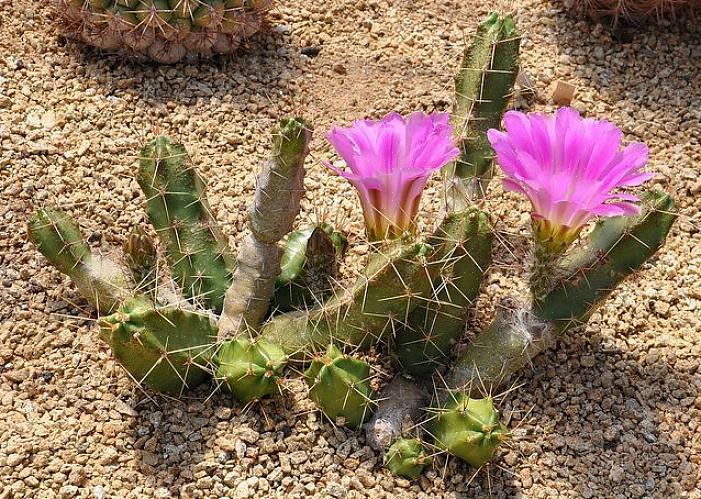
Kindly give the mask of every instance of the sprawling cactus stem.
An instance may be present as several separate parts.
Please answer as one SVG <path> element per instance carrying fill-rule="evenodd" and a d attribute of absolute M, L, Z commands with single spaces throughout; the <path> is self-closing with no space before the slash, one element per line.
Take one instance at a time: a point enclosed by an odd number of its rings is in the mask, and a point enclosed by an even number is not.
<path fill-rule="evenodd" d="M 77 287 L 82 296 L 102 314 L 110 313 L 131 297 L 134 287 L 133 277 L 122 263 L 99 255 L 94 255 L 84 241 L 78 225 L 64 212 L 56 208 L 46 207 L 35 212 L 28 226 L 29 238 L 42 254 L 60 271 L 70 277 Z"/>
<path fill-rule="evenodd" d="M 317 304 L 332 292 L 334 281 L 337 275 L 339 261 L 347 247 L 347 238 L 326 222 L 313 227 L 307 227 L 291 232 L 283 246 L 281 260 L 281 272 L 277 278 L 274 299 L 272 305 L 274 313 L 309 308 Z"/>
<path fill-rule="evenodd" d="M 305 174 L 304 161 L 309 151 L 309 143 L 311 139 L 311 128 L 300 118 L 281 120 L 279 132 L 275 136 L 271 155 L 258 178 L 254 201 L 250 211 L 249 226 L 251 233 L 241 244 L 238 256 L 238 264 L 232 284 L 226 293 L 223 311 L 219 326 L 220 338 L 237 335 L 249 329 L 257 329 L 266 315 L 275 287 L 275 282 L 280 272 L 280 256 L 279 241 L 290 231 L 300 208 L 300 200 L 304 193 L 303 179 Z"/>
<path fill-rule="evenodd" d="M 569 272 L 543 299 L 535 302 L 532 312 L 519 307 L 507 307 L 507 312 L 500 315 L 490 327 L 479 335 L 453 367 L 447 379 L 449 388 L 464 388 L 474 394 L 492 390 L 510 375 L 520 369 L 546 348 L 557 336 L 574 327 L 583 324 L 591 314 L 622 280 L 636 271 L 661 247 L 677 215 L 673 200 L 663 192 L 653 191 L 643 195 L 643 211 L 639 216 L 610 218 L 600 221 L 590 235 L 590 243 L 587 249 L 572 256 L 562 264 Z"/>
<path fill-rule="evenodd" d="M 336 346 L 330 345 L 325 354 L 315 359 L 305 373 L 305 377 L 309 388 L 309 396 L 332 421 L 338 422 L 338 418 L 344 418 L 346 424 L 352 427 L 359 427 L 371 415 L 374 403 L 373 398 L 373 392 L 370 386 L 370 366 L 362 360 L 343 354 Z"/>
<path fill-rule="evenodd" d="M 293 312 L 276 316 L 263 327 L 261 336 L 271 343 L 280 345 L 289 354 L 303 355 L 313 346 L 322 348 L 330 343 L 341 345 L 348 344 L 364 348 L 383 340 L 405 324 L 411 312 L 424 300 L 431 296 L 433 281 L 442 267 L 433 262 L 445 262 L 448 253 L 453 246 L 445 237 L 445 224 L 454 223 L 454 219 L 446 218 L 445 222 L 436 231 L 427 244 L 396 239 L 371 254 L 366 267 L 353 286 L 334 296 L 321 306 L 309 311 Z"/>
<path fill-rule="evenodd" d="M 455 80 L 455 99 L 453 113 L 453 124 L 461 143 L 461 154 L 457 161 L 447 168 L 448 191 L 449 201 L 457 209 L 462 209 L 470 199 L 482 197 L 492 176 L 492 166 L 493 152 L 485 134 L 489 128 L 499 128 L 502 117 L 511 96 L 518 71 L 520 40 L 512 14 L 501 17 L 493 11 L 480 26 L 470 45 L 466 47 L 461 65 Z"/>
<path fill-rule="evenodd" d="M 231 281 L 231 273 L 235 263 L 225 238 L 212 215 L 205 192 L 205 183 L 192 164 L 184 146 L 173 142 L 167 136 L 159 136 L 142 149 L 137 179 L 147 199 L 146 212 L 162 244 L 174 278 L 186 297 L 192 298 L 218 313 L 222 309 L 225 293 Z"/>
<path fill-rule="evenodd" d="M 419 305 L 410 315 L 406 326 L 394 336 L 393 356 L 396 363 L 406 372 L 415 376 L 429 375 L 436 369 L 443 366 L 453 346 L 464 330 L 467 312 L 478 295 L 483 275 L 491 263 L 492 234 L 487 215 L 474 208 L 448 215 L 444 236 L 445 244 L 452 246 L 444 261 L 435 263 L 441 266 L 440 274 L 433 284 L 433 296 Z"/>
<path fill-rule="evenodd" d="M 128 302 L 117 312 L 100 320 L 100 335 L 110 346 L 113 354 L 137 382 L 142 383 L 155 390 L 177 396 L 208 378 L 206 366 L 210 363 L 216 338 L 216 328 L 208 315 L 185 310 L 174 306 L 159 308 L 143 297 L 136 297 Z"/>

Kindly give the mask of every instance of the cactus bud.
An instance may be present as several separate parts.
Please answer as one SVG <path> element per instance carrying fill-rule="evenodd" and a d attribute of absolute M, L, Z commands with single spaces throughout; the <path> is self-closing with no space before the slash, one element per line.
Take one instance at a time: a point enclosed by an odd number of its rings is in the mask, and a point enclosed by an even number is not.
<path fill-rule="evenodd" d="M 419 439 L 413 439 L 401 438 L 394 442 L 390 447 L 386 455 L 386 465 L 394 475 L 401 476 L 410 479 L 416 478 L 423 472 L 424 468 L 430 464 L 431 460 L 430 456 L 428 456 L 422 443 Z"/>

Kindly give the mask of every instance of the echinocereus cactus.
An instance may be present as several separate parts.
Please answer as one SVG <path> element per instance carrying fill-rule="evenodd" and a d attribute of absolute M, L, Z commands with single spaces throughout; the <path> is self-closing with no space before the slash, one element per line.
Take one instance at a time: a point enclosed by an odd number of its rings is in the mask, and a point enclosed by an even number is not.
<path fill-rule="evenodd" d="M 358 120 L 349 128 L 334 128 L 328 135 L 328 139 L 345 161 L 350 171 L 346 171 L 327 163 L 328 168 L 351 182 L 357 190 L 363 211 L 367 234 L 370 241 L 379 241 L 400 236 L 407 232 L 413 232 L 422 192 L 431 174 L 455 158 L 459 152 L 452 141 L 452 129 L 448 122 L 448 114 L 435 113 L 428 115 L 417 112 L 405 117 L 393 112 L 378 121 L 370 120 Z"/>
<path fill-rule="evenodd" d="M 567 7 L 577 12 L 588 15 L 595 19 L 611 20 L 614 24 L 621 20 L 629 22 L 638 22 L 648 19 L 656 20 L 673 17 L 686 9 L 698 8 L 698 0 L 563 0 Z"/>
<path fill-rule="evenodd" d="M 120 51 L 146 57 L 161 63 L 174 63 L 189 56 L 210 56 L 214 54 L 231 54 L 247 39 L 260 29 L 266 12 L 271 6 L 271 0 L 52 0 L 63 31 L 69 36 L 101 49 L 109 51 Z"/>
<path fill-rule="evenodd" d="M 651 176 L 641 171 L 648 153 L 642 144 L 620 149 L 621 133 L 611 124 L 583 118 L 567 108 L 552 116 L 507 114 L 505 132 L 498 131 L 518 67 L 519 40 L 513 16 L 490 15 L 465 53 L 457 79 L 452 138 L 446 115 L 415 113 L 405 118 L 393 113 L 379 121 L 360 121 L 348 130 L 337 129 L 329 136 L 350 170 L 334 169 L 357 187 L 372 245 L 367 260 L 354 281 L 336 283 L 335 268 L 346 241 L 328 226 L 293 230 L 304 188 L 304 163 L 312 133 L 302 119 L 283 120 L 274 138 L 272 152 L 259 177 L 244 239 L 234 260 L 206 198 L 205 187 L 182 146 L 160 136 L 142 150 L 138 179 L 146 198 L 146 210 L 171 269 L 172 280 L 158 275 L 154 243 L 142 232 L 134 232 L 125 246 L 127 258 L 96 256 L 82 239 L 77 224 L 61 211 L 48 208 L 39 211 L 28 225 L 30 238 L 53 265 L 73 279 L 81 293 L 100 311 L 101 334 L 133 378 L 157 390 L 177 395 L 212 375 L 244 403 L 277 393 L 287 358 L 304 361 L 311 397 L 334 422 L 341 416 L 350 427 L 366 423 L 367 442 L 377 449 L 391 449 L 386 461 L 393 473 L 415 477 L 429 460 L 418 437 L 428 436 L 436 448 L 480 467 L 493 457 L 508 435 L 489 396 L 506 380 L 532 361 L 559 336 L 583 323 L 622 280 L 639 270 L 662 245 L 677 215 L 673 200 L 663 192 L 623 193 L 616 189 L 637 187 Z M 494 149 L 506 177 L 505 186 L 531 198 L 534 243 L 530 301 L 512 298 L 484 331 L 474 331 L 473 339 L 456 359 L 454 353 L 492 260 L 493 220 L 475 202 L 485 195 L 493 172 Z M 417 206 L 429 175 L 447 162 L 446 214 L 427 239 L 417 235 Z M 375 397 L 370 381 L 371 365 L 346 353 L 373 347 L 376 354 L 388 353 L 401 372 Z M 573 243 L 597 217 L 595 226 L 579 244 Z M 428 387 L 438 387 L 431 403 Z"/>

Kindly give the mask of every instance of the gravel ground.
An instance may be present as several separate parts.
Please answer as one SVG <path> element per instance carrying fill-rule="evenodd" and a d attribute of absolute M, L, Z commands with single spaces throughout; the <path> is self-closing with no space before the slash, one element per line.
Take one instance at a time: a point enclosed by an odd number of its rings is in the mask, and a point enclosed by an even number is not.
<path fill-rule="evenodd" d="M 276 8 L 269 30 L 235 59 L 159 68 L 92 51 L 58 38 L 40 1 L 0 0 L 0 175 L 2 180 L 0 254 L 0 497 L 346 497 L 701 498 L 701 372 L 698 367 L 701 356 L 701 238 L 698 213 L 701 207 L 700 32 L 683 19 L 654 29 L 613 32 L 566 17 L 556 5 L 540 0 L 510 2 L 525 30 L 524 65 L 535 81 L 536 98 L 518 98 L 518 106 L 553 110 L 549 97 L 558 78 L 579 86 L 573 105 L 592 116 L 606 117 L 622 125 L 629 139 L 648 142 L 657 183 L 675 195 L 683 213 L 662 253 L 638 277 L 622 286 L 584 329 L 567 336 L 517 381 L 523 386 L 503 396 L 500 406 L 516 436 L 491 468 L 477 473 L 459 462 L 437 459 L 437 466 L 413 483 L 392 477 L 361 435 L 325 423 L 306 398 L 300 382 L 292 382 L 286 397 L 246 409 L 204 385 L 183 402 L 149 397 L 132 385 L 94 331 L 94 315 L 66 278 L 51 268 L 27 242 L 24 225 L 34 206 L 54 202 L 79 218 L 94 247 L 105 251 L 121 242 L 132 224 L 145 222 L 141 195 L 132 177 L 138 146 L 155 133 L 169 133 L 186 143 L 210 183 L 210 200 L 233 245 L 240 236 L 256 170 L 266 154 L 269 128 L 279 116 L 301 111 L 317 129 L 303 210 L 312 217 L 340 218 L 356 243 L 363 229 L 353 191 L 321 168 L 319 160 L 332 157 L 322 135 L 332 123 L 393 111 L 446 109 L 451 99 L 451 79 L 464 37 L 492 2 L 358 0 L 312 0 Z M 511 252 L 502 249 L 475 323 L 488 322 L 492 300 L 522 286 L 526 204 L 511 194 L 491 204 L 503 234 L 517 234 Z"/>

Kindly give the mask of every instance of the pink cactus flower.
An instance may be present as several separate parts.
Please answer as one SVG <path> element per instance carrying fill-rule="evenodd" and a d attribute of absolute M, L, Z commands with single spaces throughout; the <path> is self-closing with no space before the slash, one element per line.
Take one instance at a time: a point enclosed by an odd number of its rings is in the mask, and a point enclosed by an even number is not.
<path fill-rule="evenodd" d="M 373 241 L 400 236 L 407 231 L 413 231 L 422 193 L 431 174 L 457 157 L 459 153 L 452 139 L 452 127 L 448 124 L 449 116 L 445 113 L 434 113 L 427 115 L 421 112 L 415 112 L 406 117 L 392 112 L 380 120 L 358 120 L 349 128 L 334 127 L 327 137 L 349 169 L 343 170 L 325 161 L 326 166 L 339 175 L 349 180 L 357 189 L 364 215 L 368 237 Z"/>
<path fill-rule="evenodd" d="M 575 240 L 583 227 L 595 216 L 631 215 L 640 213 L 639 198 L 629 193 L 615 192 L 617 188 L 638 186 L 653 177 L 653 174 L 641 171 L 648 159 L 648 147 L 641 143 L 632 143 L 621 150 L 622 131 L 610 122 L 581 117 L 575 109 L 561 108 L 553 115 L 509 111 L 504 118 L 505 133 L 491 128 L 487 136 L 496 153 L 498 162 L 506 177 L 503 181 L 504 189 L 525 194 L 531 200 L 533 228 L 537 241 L 549 251 L 560 252 Z"/>

